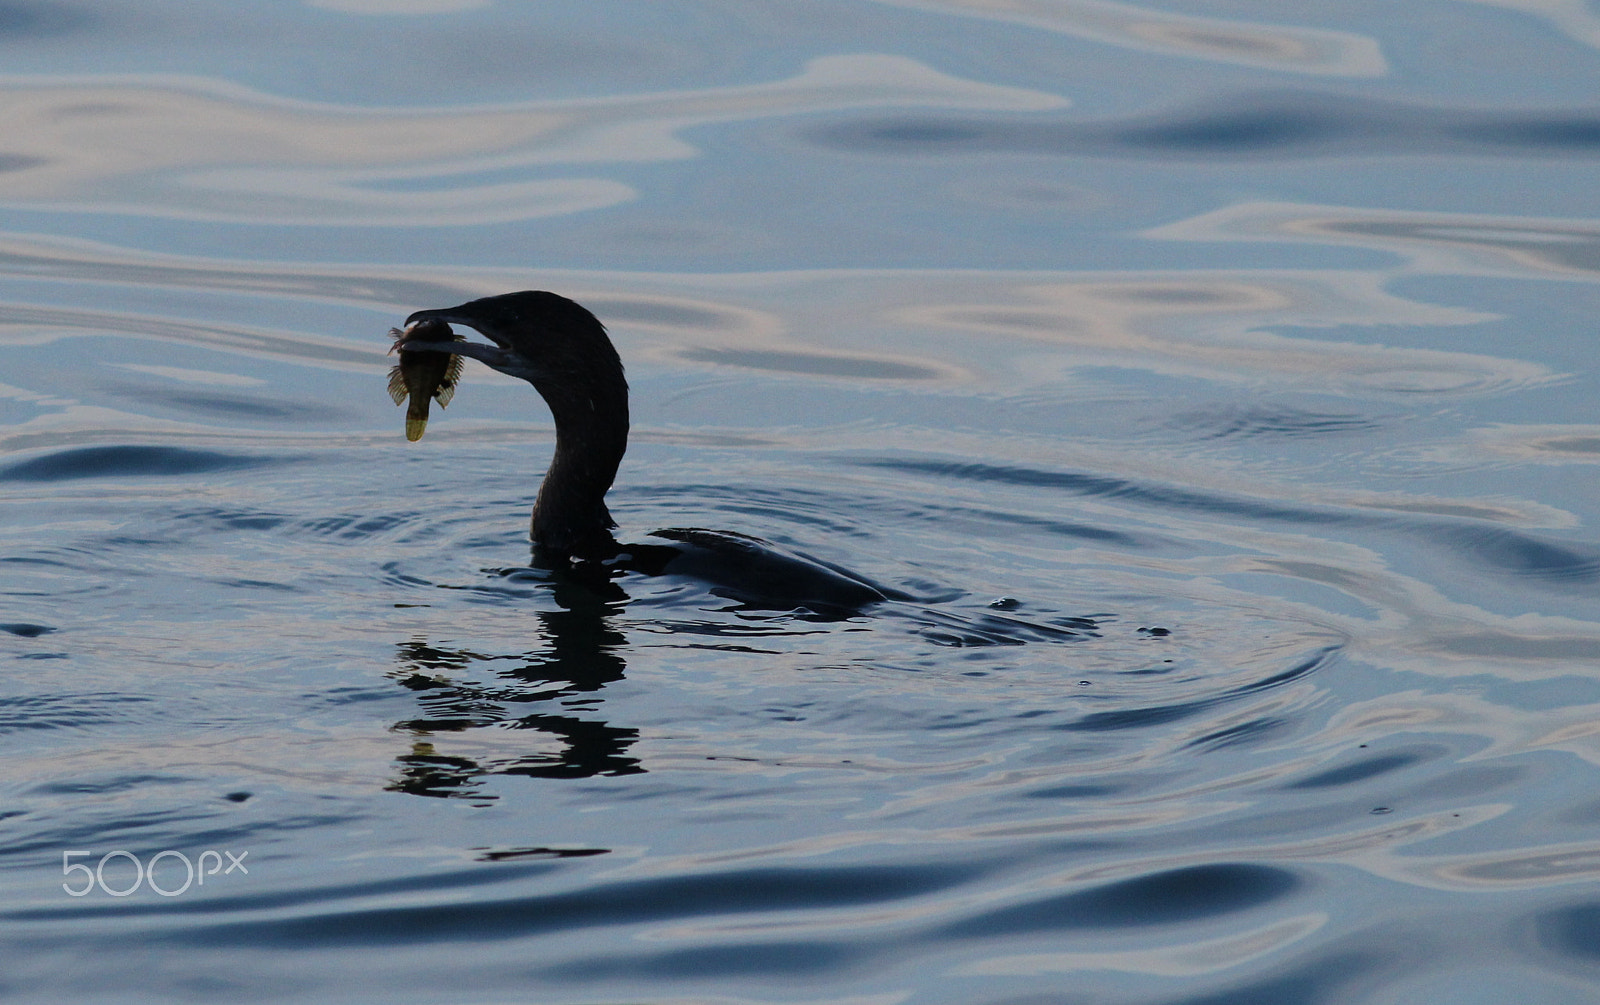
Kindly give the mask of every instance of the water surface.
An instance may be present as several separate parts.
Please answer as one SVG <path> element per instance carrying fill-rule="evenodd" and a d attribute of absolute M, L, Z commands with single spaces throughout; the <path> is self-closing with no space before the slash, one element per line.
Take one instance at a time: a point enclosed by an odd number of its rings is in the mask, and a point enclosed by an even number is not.
<path fill-rule="evenodd" d="M 942 0 L 608 4 L 376 0 L 213 4 L 0 3 L 5 126 L 0 162 L 0 724 L 9 769 L 0 785 L 0 996 L 19 1001 L 1380 1003 L 1593 1001 L 1600 948 L 1595 776 L 1600 630 L 1592 346 L 1600 236 L 1592 195 L 1600 122 L 1592 97 L 1600 19 L 1557 2 L 1345 3 L 1303 15 L 1258 5 Z M 477 367 L 415 445 L 385 392 L 387 329 L 412 311 L 528 287 L 574 296 L 605 320 L 629 368 L 635 434 L 610 504 L 626 541 L 674 525 L 726 528 L 842 565 L 907 596 L 860 613 L 752 610 L 687 577 L 626 577 L 603 596 L 530 567 L 525 522 L 552 440 L 548 414 L 527 385 Z"/>

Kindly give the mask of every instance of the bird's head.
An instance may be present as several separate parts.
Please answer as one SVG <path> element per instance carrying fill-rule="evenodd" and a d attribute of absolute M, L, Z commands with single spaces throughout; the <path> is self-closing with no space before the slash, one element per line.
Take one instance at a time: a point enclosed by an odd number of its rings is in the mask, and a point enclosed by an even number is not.
<path fill-rule="evenodd" d="M 493 345 L 474 342 L 404 342 L 405 348 L 470 356 L 499 371 L 529 381 L 548 403 L 559 425 L 568 418 L 612 428 L 619 443 L 625 438 L 627 426 L 627 386 L 620 358 L 597 317 L 576 302 L 547 291 L 524 291 L 473 300 L 452 308 L 417 311 L 407 319 L 408 332 L 419 322 L 442 322 L 470 327 L 490 339 Z"/>
<path fill-rule="evenodd" d="M 468 326 L 488 338 L 494 346 L 456 342 L 450 350 L 479 359 L 493 368 L 532 382 L 543 393 L 563 388 L 592 390 L 595 385 L 621 378 L 621 364 L 602 324 L 591 312 L 570 299 L 545 291 L 523 291 L 474 300 L 451 308 L 416 311 L 407 319 L 407 327 L 426 320 Z"/>

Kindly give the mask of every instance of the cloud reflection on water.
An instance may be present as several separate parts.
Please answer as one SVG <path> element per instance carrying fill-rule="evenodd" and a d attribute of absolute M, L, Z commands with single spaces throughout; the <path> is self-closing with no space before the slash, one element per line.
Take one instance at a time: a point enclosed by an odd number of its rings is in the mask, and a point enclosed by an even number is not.
<path fill-rule="evenodd" d="M 1057 363 L 1071 367 L 1120 366 L 1215 379 L 1255 379 L 1267 375 L 1309 387 L 1331 384 L 1406 394 L 1480 394 L 1530 386 L 1557 376 L 1541 364 L 1484 355 L 1292 336 L 1262 329 L 1365 325 L 1464 326 L 1494 319 L 1494 315 L 1403 298 L 1385 288 L 1393 272 L 1338 270 L 1249 270 L 1148 273 L 1030 273 L 929 270 L 842 270 L 732 275 L 670 275 L 562 270 L 460 269 L 254 263 L 152 254 L 100 245 L 0 234 L 0 271 L 91 282 L 137 281 L 166 287 L 319 297 L 402 314 L 418 307 L 523 288 L 555 286 L 590 305 L 630 340 L 629 353 L 762 367 L 760 352 L 769 353 L 773 372 L 796 372 L 794 360 L 827 347 L 861 360 L 861 323 L 872 323 L 877 370 L 808 367 L 806 373 L 923 379 L 931 373 L 1019 376 L 1002 362 L 1033 343 L 1070 349 Z M 384 347 L 376 339 L 369 348 L 321 335 L 256 334 L 243 328 L 21 305 L 7 309 L 13 340 L 46 338 L 46 331 L 118 331 L 202 341 L 218 347 L 280 353 L 309 362 L 378 363 Z M 1150 236 L 1202 239 L 1213 231 L 1197 220 L 1162 228 Z M 1013 346 L 997 358 L 995 340 Z M 794 312 L 773 316 L 777 303 Z"/>
<path fill-rule="evenodd" d="M 1353 32 L 1197 16 L 1107 0 L 876 0 L 890 5 L 1017 23 L 1129 49 L 1311 75 L 1375 77 L 1389 72 L 1376 39 Z"/>
<path fill-rule="evenodd" d="M 969 334 L 976 340 L 1007 336 L 1073 347 L 1075 365 L 1125 366 L 1225 380 L 1258 379 L 1267 374 L 1305 386 L 1323 383 L 1398 393 L 1481 393 L 1525 386 L 1554 376 L 1542 365 L 1472 354 L 1301 338 L 1260 330 L 1267 325 L 1330 327 L 1346 324 L 1464 325 L 1491 319 L 1489 315 L 1409 301 L 1388 293 L 1372 274 L 1325 271 L 1261 275 L 1192 272 L 1142 277 L 1131 275 L 1012 287 L 1008 299 L 981 306 L 933 304 L 898 312 L 907 321 Z"/>
<path fill-rule="evenodd" d="M 1396 256 L 1403 264 L 1384 270 L 1391 276 L 1410 274 L 1489 276 L 1520 279 L 1560 279 L 1589 282 L 1600 280 L 1600 221 L 1459 213 L 1450 213 L 1292 203 L 1244 202 L 1146 230 L 1144 235 L 1162 240 L 1283 243 L 1355 246 Z"/>
<path fill-rule="evenodd" d="M 1510 9 L 1545 19 L 1555 28 L 1581 43 L 1600 49 L 1600 17 L 1596 17 L 1585 0 L 1458 0 L 1458 2 L 1473 3 Z"/>
<path fill-rule="evenodd" d="M 152 77 L 0 78 L 0 125 L 7 137 L 0 173 L 0 205 L 37 210 L 153 215 L 171 219 L 330 226 L 463 226 L 575 213 L 633 199 L 635 189 L 614 179 L 523 177 L 558 165 L 643 163 L 694 157 L 699 151 L 677 135 L 686 128 L 713 123 L 857 108 L 916 106 L 993 111 L 1038 111 L 1066 105 L 1057 95 L 955 78 L 904 56 L 840 55 L 813 59 L 800 74 L 783 81 L 699 90 L 442 109 L 389 110 L 294 101 L 208 78 Z"/>

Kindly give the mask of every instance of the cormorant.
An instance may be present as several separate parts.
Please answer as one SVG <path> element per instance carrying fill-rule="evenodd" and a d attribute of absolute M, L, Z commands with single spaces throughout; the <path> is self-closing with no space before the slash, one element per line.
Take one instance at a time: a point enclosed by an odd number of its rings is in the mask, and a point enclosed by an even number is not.
<path fill-rule="evenodd" d="M 554 454 L 532 509 L 530 532 L 536 563 L 558 569 L 605 567 L 654 574 L 682 574 L 710 582 L 715 593 L 758 609 L 807 609 L 823 615 L 846 615 L 883 600 L 910 598 L 847 571 L 739 533 L 679 527 L 650 534 L 674 544 L 619 545 L 611 533 L 616 526 L 604 501 L 625 452 L 629 428 L 628 391 L 622 363 L 601 322 L 580 304 L 549 291 L 522 291 L 474 300 L 451 308 L 418 311 L 409 317 L 399 345 L 407 352 L 439 352 L 471 357 L 498 371 L 529 381 L 550 407 L 556 430 Z M 494 344 L 408 337 L 419 322 L 458 324 L 475 329 Z"/>

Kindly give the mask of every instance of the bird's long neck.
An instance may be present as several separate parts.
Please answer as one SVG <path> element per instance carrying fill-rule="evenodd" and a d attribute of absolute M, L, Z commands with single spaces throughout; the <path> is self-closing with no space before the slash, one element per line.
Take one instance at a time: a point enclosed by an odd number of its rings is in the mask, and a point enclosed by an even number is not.
<path fill-rule="evenodd" d="M 536 552 L 550 559 L 605 558 L 618 548 L 610 530 L 616 526 L 603 499 L 613 482 L 626 448 L 629 425 L 627 386 L 619 366 L 585 388 L 562 382 L 537 381 L 535 385 L 550 406 L 556 429 L 555 450 L 532 511 L 530 534 Z"/>

